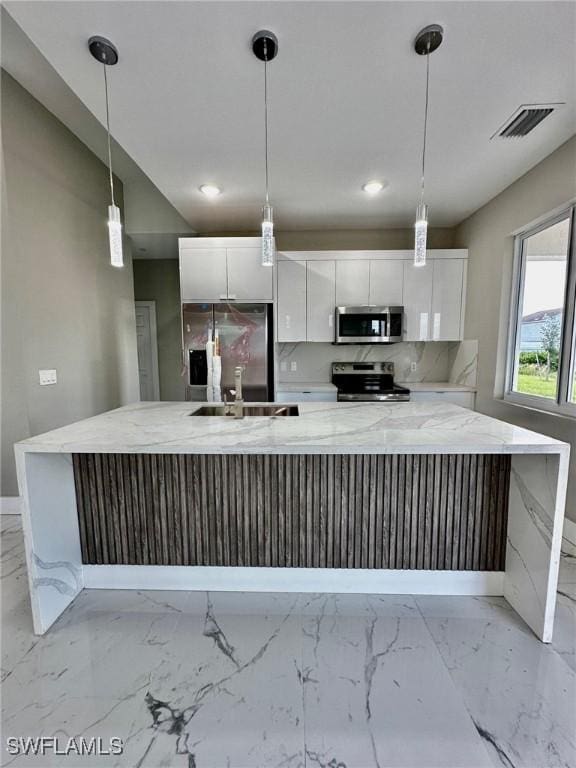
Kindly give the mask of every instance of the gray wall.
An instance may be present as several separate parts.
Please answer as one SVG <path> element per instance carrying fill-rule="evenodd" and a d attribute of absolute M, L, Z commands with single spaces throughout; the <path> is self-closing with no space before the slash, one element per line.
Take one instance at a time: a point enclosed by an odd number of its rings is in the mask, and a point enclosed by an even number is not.
<path fill-rule="evenodd" d="M 143 260 L 139 259 L 133 261 L 135 300 L 155 300 L 156 306 L 160 399 L 168 401 L 183 400 L 185 392 L 183 379 L 181 373 L 181 329 L 179 271 L 177 259 L 153 259 Z"/>
<path fill-rule="evenodd" d="M 120 270 L 110 267 L 106 223 L 109 192 L 106 167 L 66 128 L 5 72 L 1 75 L 3 160 L 2 187 L 2 438 L 1 496 L 18 495 L 13 454 L 13 442 L 139 399 L 132 268 L 129 252 L 125 269 Z M 40 387 L 37 375 L 40 368 L 57 368 L 58 385 Z M 122 186 L 118 183 L 118 195 L 121 200 Z"/>
<path fill-rule="evenodd" d="M 576 422 L 572 419 L 507 404 L 503 400 L 513 258 L 513 232 L 576 197 L 576 137 L 574 137 L 460 225 L 457 230 L 455 246 L 469 248 L 465 336 L 479 340 L 477 409 L 484 413 L 571 443 L 572 447 L 570 478 L 568 492 L 567 516 L 576 522 Z"/>
<path fill-rule="evenodd" d="M 414 242 L 414 228 L 400 228 L 398 229 L 364 230 L 331 230 L 275 231 L 276 244 L 277 250 L 346 250 L 381 249 L 400 250 L 413 248 Z M 438 249 L 454 247 L 455 229 L 449 228 L 431 228 L 428 233 L 428 247 Z M 231 232 L 205 233 L 209 237 L 220 236 L 224 237 L 237 236 L 260 236 L 258 231 L 237 231 Z"/>
<path fill-rule="evenodd" d="M 287 232 L 280 231 L 275 235 L 278 250 L 350 250 L 377 249 L 396 250 L 411 249 L 414 245 L 414 228 L 405 229 L 357 230 L 343 230 Z M 440 249 L 453 247 L 455 230 L 448 228 L 430 228 L 428 235 L 428 247 Z"/>

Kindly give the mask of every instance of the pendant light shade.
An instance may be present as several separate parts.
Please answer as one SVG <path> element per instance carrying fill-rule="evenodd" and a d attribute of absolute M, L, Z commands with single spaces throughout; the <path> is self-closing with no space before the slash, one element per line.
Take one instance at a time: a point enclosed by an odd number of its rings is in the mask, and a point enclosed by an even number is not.
<path fill-rule="evenodd" d="M 415 238 L 414 261 L 414 266 L 425 266 L 426 262 L 427 231 L 428 223 L 427 208 L 426 204 L 420 204 L 417 208 L 415 226 Z"/>
<path fill-rule="evenodd" d="M 422 160 L 421 191 L 420 202 L 416 209 L 415 228 L 414 266 L 420 267 L 426 264 L 427 235 L 428 221 L 428 206 L 424 203 L 426 147 L 429 100 L 429 56 L 441 45 L 443 38 L 443 29 L 440 25 L 434 24 L 423 28 L 414 41 L 414 49 L 417 54 L 426 56 L 426 82 Z"/>
<path fill-rule="evenodd" d="M 95 59 L 103 65 L 106 112 L 108 163 L 109 178 L 111 197 L 111 203 L 108 207 L 108 221 L 110 260 L 112 267 L 124 267 L 123 256 L 122 227 L 120 211 L 115 203 L 112 165 L 111 144 L 107 67 L 115 65 L 118 61 L 118 52 L 115 46 L 108 39 L 98 36 L 94 36 L 89 39 L 88 44 L 90 52 Z"/>
<path fill-rule="evenodd" d="M 109 241 L 111 265 L 115 267 L 123 267 L 122 232 L 122 227 L 120 213 L 120 209 L 113 204 L 108 207 L 108 217 Z"/>
<path fill-rule="evenodd" d="M 262 207 L 262 266 L 273 266 L 274 262 L 274 245 L 273 222 L 273 211 L 272 206 L 267 203 Z"/>
<path fill-rule="evenodd" d="M 261 262 L 263 266 L 273 266 L 275 249 L 274 238 L 273 209 L 269 201 L 268 141 L 268 97 L 267 64 L 276 57 L 278 49 L 278 40 L 272 32 L 265 30 L 261 30 L 255 34 L 252 40 L 252 49 L 254 54 L 259 60 L 264 62 L 264 120 L 265 142 L 265 203 L 262 209 L 262 255 Z"/>

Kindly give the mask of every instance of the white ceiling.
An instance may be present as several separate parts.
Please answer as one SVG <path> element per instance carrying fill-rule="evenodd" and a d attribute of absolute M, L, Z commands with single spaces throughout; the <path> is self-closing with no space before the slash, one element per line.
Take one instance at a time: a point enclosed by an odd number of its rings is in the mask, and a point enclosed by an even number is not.
<path fill-rule="evenodd" d="M 445 43 L 431 58 L 431 97 L 428 140 L 427 195 L 432 226 L 451 226 L 465 218 L 573 135 L 576 122 L 576 2 L 139 2 L 5 2 L 13 17 L 63 79 L 100 121 L 104 121 L 102 70 L 87 53 L 87 38 L 96 33 L 110 38 L 120 50 L 120 62 L 109 74 L 114 137 L 197 232 L 256 229 L 263 195 L 263 65 L 251 54 L 250 39 L 257 29 L 270 28 L 279 37 L 279 57 L 269 65 L 271 196 L 279 229 L 401 227 L 411 223 L 419 192 L 425 64 L 411 49 L 413 37 L 426 23 L 441 23 L 445 29 Z M 523 140 L 490 140 L 490 136 L 522 103 L 567 102 Z M 386 178 L 390 188 L 370 199 L 359 188 L 371 178 Z M 215 201 L 206 201 L 196 189 L 204 182 L 216 182 L 225 192 Z"/>

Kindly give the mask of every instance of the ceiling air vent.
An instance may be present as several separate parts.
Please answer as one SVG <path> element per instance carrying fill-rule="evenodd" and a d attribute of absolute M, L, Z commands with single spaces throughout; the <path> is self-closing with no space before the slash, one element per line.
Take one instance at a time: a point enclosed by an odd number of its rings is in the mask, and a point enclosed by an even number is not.
<path fill-rule="evenodd" d="M 554 111 L 556 107 L 561 106 L 558 102 L 553 104 L 539 104 L 521 105 L 516 111 L 496 132 L 491 138 L 499 137 L 508 138 L 522 138 L 532 131 L 538 124 Z"/>

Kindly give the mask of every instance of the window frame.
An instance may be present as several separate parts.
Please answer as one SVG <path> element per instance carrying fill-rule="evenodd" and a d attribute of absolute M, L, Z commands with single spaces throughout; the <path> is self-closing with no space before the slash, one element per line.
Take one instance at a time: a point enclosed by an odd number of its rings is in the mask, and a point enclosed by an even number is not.
<path fill-rule="evenodd" d="M 514 239 L 514 260 L 508 338 L 504 400 L 513 404 L 562 416 L 576 418 L 576 402 L 571 402 L 570 397 L 574 373 L 576 369 L 576 203 L 572 202 L 544 218 L 516 233 Z M 520 303 L 523 299 L 526 263 L 525 241 L 530 237 L 566 219 L 569 219 L 569 226 L 566 277 L 558 370 L 558 383 L 556 399 L 520 393 L 513 390 L 516 358 L 518 351 L 522 313 Z"/>

